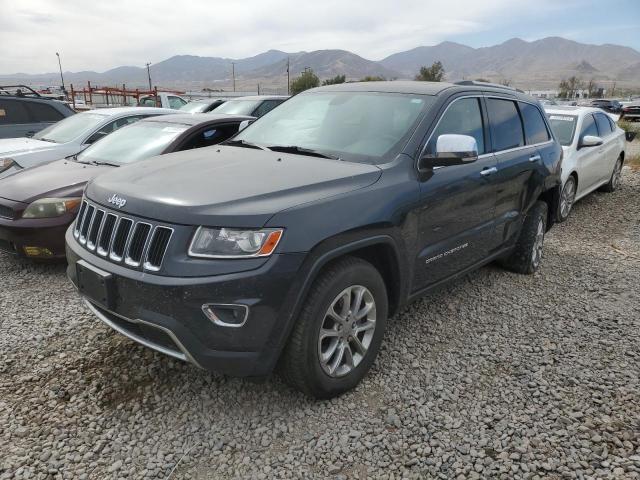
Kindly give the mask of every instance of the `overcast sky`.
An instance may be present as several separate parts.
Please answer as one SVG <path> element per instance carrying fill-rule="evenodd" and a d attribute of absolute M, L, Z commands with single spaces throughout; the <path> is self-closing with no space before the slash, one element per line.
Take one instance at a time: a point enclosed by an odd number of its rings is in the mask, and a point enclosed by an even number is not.
<path fill-rule="evenodd" d="M 312 2 L 300 0 L 238 0 L 234 2 L 215 0 L 196 0 L 179 2 L 168 0 L 0 0 L 0 74 L 57 72 L 56 52 L 60 52 L 64 71 L 104 70 L 123 65 L 143 66 L 145 62 L 155 63 L 177 54 L 242 58 L 273 48 L 291 52 L 335 48 L 346 49 L 373 60 L 378 60 L 390 54 L 422 45 L 432 45 L 445 40 L 455 41 L 476 47 L 492 45 L 514 37 L 532 40 L 555 35 L 593 44 L 612 43 L 625 45 L 640 50 L 640 0 L 454 0 L 442 1 L 420 0 L 324 0 Z"/>

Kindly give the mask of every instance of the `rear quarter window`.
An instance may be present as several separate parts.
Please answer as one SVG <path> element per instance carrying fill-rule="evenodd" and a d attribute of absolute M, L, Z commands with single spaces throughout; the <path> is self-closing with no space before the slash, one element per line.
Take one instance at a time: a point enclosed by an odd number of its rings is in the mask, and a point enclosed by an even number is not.
<path fill-rule="evenodd" d="M 64 118 L 64 117 L 60 112 L 50 105 L 36 102 L 32 102 L 25 105 L 29 111 L 34 122 L 55 122 L 60 120 Z"/>
<path fill-rule="evenodd" d="M 523 126 L 515 102 L 511 100 L 501 99 L 487 98 L 487 110 L 491 127 L 493 147 L 494 151 L 499 151 L 524 146 L 525 144 Z"/>
<path fill-rule="evenodd" d="M 527 103 L 519 102 L 519 106 L 523 121 L 526 139 L 526 143 L 530 145 L 547 142 L 550 138 L 546 124 L 539 109 L 533 105 Z"/>

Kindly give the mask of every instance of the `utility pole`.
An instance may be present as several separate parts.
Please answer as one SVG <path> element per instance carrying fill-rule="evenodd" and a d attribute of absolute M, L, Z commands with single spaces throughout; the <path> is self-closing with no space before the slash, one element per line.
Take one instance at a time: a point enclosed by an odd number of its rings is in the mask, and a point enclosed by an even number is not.
<path fill-rule="evenodd" d="M 235 62 L 231 62 L 232 66 L 232 70 L 233 86 L 233 91 L 236 92 L 235 74 Z"/>
<path fill-rule="evenodd" d="M 290 95 L 290 58 L 288 55 L 287 60 L 287 95 Z"/>
<path fill-rule="evenodd" d="M 147 72 L 148 74 L 149 89 L 151 92 L 152 88 L 152 83 L 150 75 L 150 67 L 151 63 L 146 63 Z"/>
<path fill-rule="evenodd" d="M 60 74 L 61 78 L 62 89 L 65 94 L 66 94 L 66 90 L 64 82 L 62 69 L 61 64 L 60 54 L 57 52 L 56 51 L 56 55 L 58 59 L 59 67 Z"/>

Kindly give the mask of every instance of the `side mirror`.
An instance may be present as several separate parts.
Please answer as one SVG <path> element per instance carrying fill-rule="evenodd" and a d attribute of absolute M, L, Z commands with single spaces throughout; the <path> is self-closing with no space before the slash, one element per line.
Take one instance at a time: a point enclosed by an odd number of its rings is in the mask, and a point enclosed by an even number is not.
<path fill-rule="evenodd" d="M 420 160 L 419 165 L 419 170 L 429 170 L 435 167 L 440 167 L 465 164 L 475 162 L 478 158 L 478 148 L 477 143 L 474 137 L 466 135 L 452 134 L 445 134 L 439 136 L 436 143 L 436 154 L 425 154 Z"/>
<path fill-rule="evenodd" d="M 239 126 L 238 131 L 239 132 L 243 130 L 256 120 L 245 120 L 241 122 L 240 122 Z"/>
<path fill-rule="evenodd" d="M 579 144 L 580 147 L 591 147 L 598 146 L 603 144 L 603 141 L 601 137 L 590 135 L 585 135 L 581 140 Z"/>

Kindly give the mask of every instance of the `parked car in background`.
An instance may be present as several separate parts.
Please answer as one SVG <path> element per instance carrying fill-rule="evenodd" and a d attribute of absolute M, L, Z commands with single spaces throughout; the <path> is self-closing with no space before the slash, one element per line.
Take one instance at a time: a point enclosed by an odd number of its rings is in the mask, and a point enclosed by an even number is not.
<path fill-rule="evenodd" d="M 541 98 L 537 100 L 539 100 L 540 104 L 546 107 L 547 106 L 557 105 L 557 103 L 555 100 L 546 98 Z"/>
<path fill-rule="evenodd" d="M 263 95 L 259 96 L 248 96 L 236 98 L 228 100 L 222 105 L 216 108 L 216 113 L 223 113 L 241 115 L 248 115 L 258 118 L 264 115 L 276 107 L 289 98 L 288 96 L 272 96 Z"/>
<path fill-rule="evenodd" d="M 151 108 L 127 107 L 120 107 L 93 110 L 73 115 L 42 130 L 30 138 L 0 139 L 0 179 L 17 171 L 62 158 L 78 153 L 93 143 L 124 126 L 146 117 L 157 115 L 176 114 L 175 110 Z"/>
<path fill-rule="evenodd" d="M 618 114 L 622 111 L 622 106 L 619 101 L 615 100 L 599 99 L 591 102 L 591 107 L 599 108 L 609 113 Z"/>
<path fill-rule="evenodd" d="M 163 92 L 158 92 L 157 97 L 154 95 L 149 95 L 140 97 L 139 102 L 139 106 L 143 107 L 147 107 L 168 108 L 177 110 L 187 104 L 188 100 L 176 94 Z"/>
<path fill-rule="evenodd" d="M 620 120 L 635 121 L 640 120 L 640 101 L 636 102 L 633 102 L 627 105 L 623 106 L 620 117 Z"/>
<path fill-rule="evenodd" d="M 83 190 L 87 182 L 104 172 L 158 155 L 214 145 L 236 134 L 241 123 L 254 117 L 225 115 L 178 114 L 150 117 L 123 128 L 74 156 L 35 167 L 15 174 L 0 180 L 0 249 L 16 255 L 39 259 L 48 259 L 64 257 L 64 233 L 77 214 Z"/>
<path fill-rule="evenodd" d="M 559 106 L 545 108 L 556 137 L 563 147 L 562 177 L 562 191 L 557 208 L 557 219 L 562 222 L 567 219 L 575 202 L 599 188 L 610 193 L 619 187 L 621 180 L 621 173 L 625 155 L 625 133 L 615 123 L 609 115 L 596 108 L 586 107 L 564 107 Z"/>
<path fill-rule="evenodd" d="M 74 110 L 69 107 L 66 103 L 42 96 L 28 87 L 23 85 L 14 86 L 0 86 L 0 139 L 6 138 L 29 137 L 58 121 L 75 114 Z"/>
<path fill-rule="evenodd" d="M 227 99 L 215 98 L 210 99 L 193 100 L 182 106 L 179 110 L 186 113 L 206 113 L 214 110 L 221 105 L 226 102 Z"/>
<path fill-rule="evenodd" d="M 511 88 L 473 83 L 396 82 L 343 83 L 309 90 L 292 98 L 218 147 L 176 153 L 110 171 L 88 183 L 78 219 L 66 233 L 68 275 L 89 307 L 104 323 L 146 346 L 208 369 L 236 376 L 264 377 L 279 363 L 286 381 L 309 395 L 324 398 L 336 396 L 358 384 L 374 362 L 384 334 L 386 318 L 433 288 L 496 259 L 515 272 L 532 273 L 540 267 L 545 233 L 551 226 L 560 185 L 561 147 L 554 139 L 539 102 Z"/>

